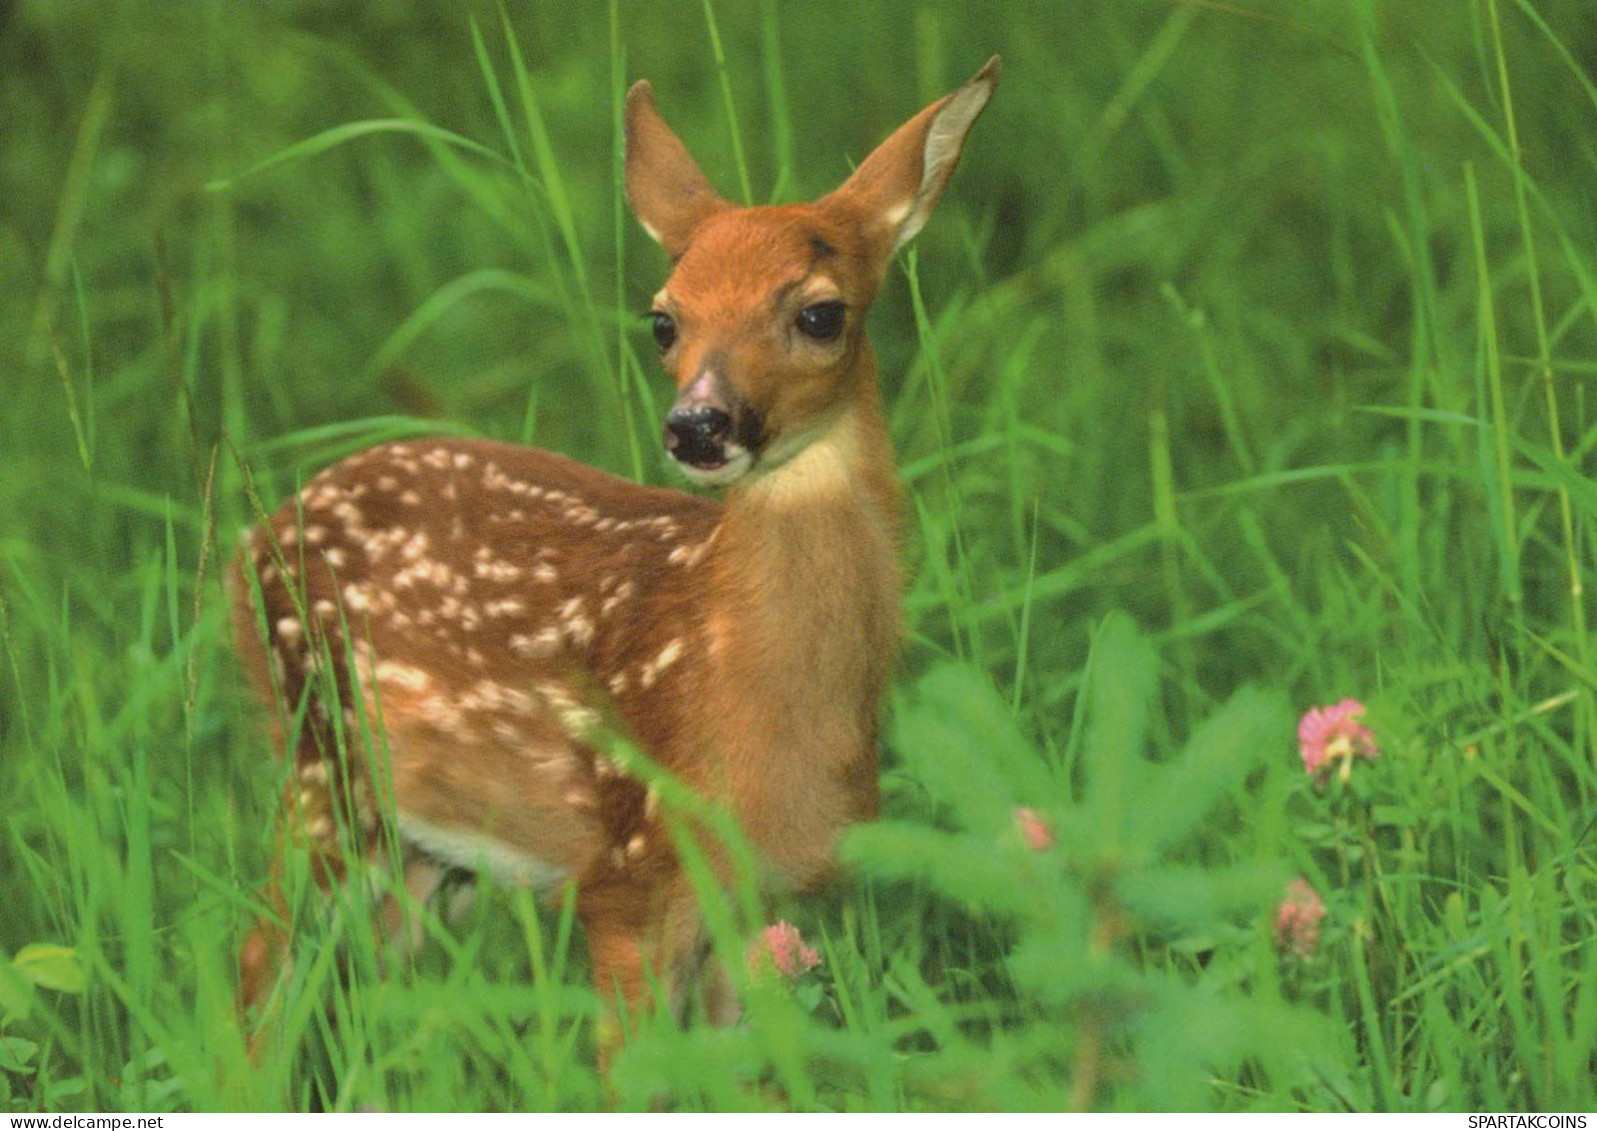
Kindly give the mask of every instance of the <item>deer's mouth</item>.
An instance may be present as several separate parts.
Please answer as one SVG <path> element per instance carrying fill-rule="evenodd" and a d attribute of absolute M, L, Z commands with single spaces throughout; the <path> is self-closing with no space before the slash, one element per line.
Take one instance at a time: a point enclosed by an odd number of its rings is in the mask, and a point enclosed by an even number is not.
<path fill-rule="evenodd" d="M 755 454 L 740 444 L 728 443 L 722 447 L 718 455 L 698 461 L 688 461 L 678 458 L 679 466 L 688 480 L 696 485 L 710 487 L 727 485 L 740 479 L 750 471 L 756 462 Z"/>
<path fill-rule="evenodd" d="M 663 431 L 664 446 L 692 483 L 708 486 L 724 485 L 741 477 L 753 467 L 765 442 L 763 416 L 740 398 L 725 396 L 721 388 L 700 381 L 686 389 L 667 417 Z"/>

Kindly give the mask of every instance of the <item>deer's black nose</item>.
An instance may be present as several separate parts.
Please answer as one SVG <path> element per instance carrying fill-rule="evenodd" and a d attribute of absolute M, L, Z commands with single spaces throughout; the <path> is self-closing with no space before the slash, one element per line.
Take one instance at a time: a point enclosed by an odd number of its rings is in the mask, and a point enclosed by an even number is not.
<path fill-rule="evenodd" d="M 702 403 L 675 408 L 667 415 L 664 432 L 664 441 L 667 451 L 680 462 L 698 467 L 716 467 L 726 462 L 725 444 L 731 432 L 732 421 L 728 412 L 714 406 Z"/>

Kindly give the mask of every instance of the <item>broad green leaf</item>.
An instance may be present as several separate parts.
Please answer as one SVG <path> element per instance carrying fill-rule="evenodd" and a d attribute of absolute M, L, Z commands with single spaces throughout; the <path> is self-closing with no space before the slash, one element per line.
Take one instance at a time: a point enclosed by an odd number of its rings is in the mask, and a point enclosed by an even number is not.
<path fill-rule="evenodd" d="M 0 1036 L 0 1071 L 18 1074 L 30 1074 L 37 1070 L 30 1062 L 37 1055 L 38 1047 L 34 1042 L 21 1037 L 9 1036 Z"/>
<path fill-rule="evenodd" d="M 81 1076 L 73 1076 L 53 1082 L 46 1091 L 46 1100 L 53 1106 L 67 1106 L 62 1102 L 83 1095 L 89 1091 L 87 1081 Z"/>
<path fill-rule="evenodd" d="M 0 953 L 0 1021 L 24 1019 L 30 1011 L 33 993 L 33 984 L 24 973 L 16 969 L 12 960 Z"/>
<path fill-rule="evenodd" d="M 14 960 L 15 967 L 36 986 L 68 993 L 82 993 L 87 985 L 86 974 L 73 948 L 50 944 L 30 944 L 22 949 Z"/>

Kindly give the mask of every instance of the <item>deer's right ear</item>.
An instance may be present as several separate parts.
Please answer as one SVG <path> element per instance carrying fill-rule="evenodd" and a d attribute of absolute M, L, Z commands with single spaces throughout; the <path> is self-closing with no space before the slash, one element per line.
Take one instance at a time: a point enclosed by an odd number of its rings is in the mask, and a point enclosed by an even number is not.
<path fill-rule="evenodd" d="M 625 186 L 632 209 L 647 232 L 674 259 L 681 256 L 702 220 L 727 206 L 710 185 L 682 142 L 658 114 L 649 82 L 640 80 L 628 92 L 625 105 Z"/>

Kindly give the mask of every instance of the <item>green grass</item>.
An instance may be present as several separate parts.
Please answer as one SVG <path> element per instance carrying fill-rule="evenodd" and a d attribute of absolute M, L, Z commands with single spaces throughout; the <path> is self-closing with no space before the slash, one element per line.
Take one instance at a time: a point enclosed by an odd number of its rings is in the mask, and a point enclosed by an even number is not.
<path fill-rule="evenodd" d="M 1107 0 L 974 14 L 956 5 L 642 4 L 602 5 L 58 5 L 0 7 L 0 357 L 7 375 L 0 444 L 0 1106 L 29 1110 L 744 1108 L 870 1109 L 1591 1110 L 1597 1101 L 1597 672 L 1590 607 L 1597 515 L 1590 386 L 1597 373 L 1597 20 L 1581 0 L 1202 4 Z M 666 265 L 623 210 L 618 97 L 639 75 L 730 199 L 818 196 L 908 114 L 965 78 L 998 51 L 1005 77 L 937 214 L 891 276 L 872 320 L 909 509 L 906 643 L 886 727 L 883 821 L 850 837 L 845 881 L 771 911 L 800 925 L 824 961 L 794 989 L 754 984 L 738 1030 L 648 1020 L 606 1085 L 593 1067 L 594 999 L 572 906 L 491 889 L 453 926 L 431 917 L 411 969 L 383 978 L 360 900 L 307 921 L 288 1013 L 296 1047 L 249 1068 L 232 1010 L 234 952 L 272 858 L 277 766 L 231 660 L 218 575 L 240 529 L 333 457 L 389 436 L 457 431 L 535 442 L 644 481 L 671 482 L 656 437 L 666 393 L 638 319 Z M 1296 715 L 1349 695 L 1365 701 L 1382 753 L 1344 785 L 1314 786 L 1295 752 Z M 1275 907 L 1300 875 L 1328 908 L 1314 957 L 1282 956 L 1271 934 Z M 750 912 L 707 892 L 722 948 L 737 952 Z M 1015 817 L 1022 806 L 1047 823 L 1054 843 L 1030 850 Z"/>

